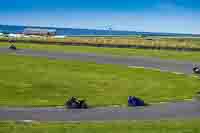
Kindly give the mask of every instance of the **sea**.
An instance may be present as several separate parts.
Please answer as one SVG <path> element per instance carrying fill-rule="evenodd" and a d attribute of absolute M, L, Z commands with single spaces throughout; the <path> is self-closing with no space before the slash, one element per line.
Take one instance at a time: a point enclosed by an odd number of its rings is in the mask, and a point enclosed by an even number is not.
<path fill-rule="evenodd" d="M 56 31 L 56 35 L 69 36 L 132 36 L 136 35 L 153 36 L 200 36 L 200 35 L 186 34 L 168 33 L 149 32 L 144 32 L 130 31 L 126 31 L 108 30 L 103 30 L 89 29 L 85 29 L 65 28 L 47 27 L 28 26 L 23 26 L 9 25 L 0 25 L 0 33 L 9 33 L 18 34 L 23 33 L 24 29 L 28 28 L 32 28 L 49 29 L 55 29 Z"/>

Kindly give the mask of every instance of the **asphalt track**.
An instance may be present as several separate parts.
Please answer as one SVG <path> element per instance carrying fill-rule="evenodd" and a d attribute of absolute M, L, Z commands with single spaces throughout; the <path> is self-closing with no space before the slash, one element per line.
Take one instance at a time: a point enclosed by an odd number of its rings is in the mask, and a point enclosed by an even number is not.
<path fill-rule="evenodd" d="M 133 108 L 112 107 L 106 108 L 94 108 L 83 110 L 68 110 L 61 108 L 15 108 L 8 108 L 4 107 L 0 108 L 0 120 L 4 121 L 5 120 L 25 120 L 48 121 L 99 121 L 122 120 L 148 120 L 171 119 L 185 119 L 200 118 L 200 102 L 193 100 L 194 101 L 189 101 L 170 103 L 158 104 L 145 107 Z M 21 50 L 13 51 L 6 48 L 0 48 L 0 53 L 7 53 L 25 56 L 46 57 L 52 59 L 61 59 L 87 61 L 95 62 L 101 64 L 117 64 L 129 66 L 146 67 L 146 68 L 159 69 L 162 71 L 167 71 L 183 73 L 188 74 L 192 74 L 192 68 L 196 63 L 180 61 L 167 60 L 163 60 L 155 58 L 135 57 L 120 57 L 105 55 L 86 54 L 74 53 L 61 53 L 42 51 L 36 51 L 25 49 L 27 50 Z"/>
<path fill-rule="evenodd" d="M 82 110 L 73 109 L 69 110 L 61 108 L 0 108 L 0 120 L 14 120 L 18 121 L 22 120 L 26 120 L 45 121 L 43 122 L 50 121 L 100 121 L 121 120 L 150 120 L 171 119 L 193 119 L 200 118 L 200 103 L 198 102 L 192 101 L 194 102 L 184 102 L 163 104 L 153 105 L 148 107 L 128 108 L 119 108 L 115 107 L 103 108 L 97 108 Z"/>
<path fill-rule="evenodd" d="M 190 74 L 192 73 L 192 69 L 194 65 L 200 65 L 200 63 L 196 63 L 183 61 L 167 60 L 162 60 L 158 58 L 142 57 L 125 57 L 106 55 L 89 54 L 85 53 L 64 53 L 54 52 L 42 51 L 38 51 L 27 49 L 23 49 L 15 51 L 5 48 L 0 48 L 0 53 L 12 53 L 18 55 L 28 56 L 41 57 L 46 57 L 52 59 L 57 59 L 72 60 L 76 60 L 90 62 L 95 62 L 98 64 L 114 64 L 123 65 L 131 67 L 143 67 L 153 69 L 158 69 L 162 71 L 178 72 L 179 73 Z"/>

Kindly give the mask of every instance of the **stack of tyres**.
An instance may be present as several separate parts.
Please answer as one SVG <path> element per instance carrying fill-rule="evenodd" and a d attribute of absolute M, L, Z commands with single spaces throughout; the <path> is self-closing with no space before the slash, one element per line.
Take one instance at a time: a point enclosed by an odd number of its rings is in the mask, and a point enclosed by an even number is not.
<path fill-rule="evenodd" d="M 9 49 L 14 50 L 18 49 L 16 47 L 15 45 L 14 47 L 13 43 L 10 47 L 9 45 Z"/>

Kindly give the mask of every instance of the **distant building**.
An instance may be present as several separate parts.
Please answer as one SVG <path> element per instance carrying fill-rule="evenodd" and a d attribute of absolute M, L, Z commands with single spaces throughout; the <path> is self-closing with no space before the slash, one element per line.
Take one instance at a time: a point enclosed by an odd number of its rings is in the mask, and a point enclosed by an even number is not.
<path fill-rule="evenodd" d="M 65 38 L 67 36 L 63 36 L 59 35 L 60 36 L 54 36 L 54 38 L 60 38 L 58 39 L 62 38 Z"/>
<path fill-rule="evenodd" d="M 14 34 L 10 33 L 9 35 L 8 33 L 8 37 L 14 38 L 21 37 L 21 35 L 19 34 Z"/>
<path fill-rule="evenodd" d="M 45 35 L 49 36 L 53 36 L 56 35 L 56 30 L 54 29 L 46 29 L 32 28 L 28 28 L 24 29 L 24 30 L 23 34 L 28 35 L 40 35 L 45 36 Z"/>

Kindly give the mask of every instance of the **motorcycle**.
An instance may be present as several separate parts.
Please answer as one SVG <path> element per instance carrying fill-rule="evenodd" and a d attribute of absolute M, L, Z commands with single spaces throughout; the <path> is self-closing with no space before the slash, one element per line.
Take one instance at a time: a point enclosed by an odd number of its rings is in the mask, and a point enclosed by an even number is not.
<path fill-rule="evenodd" d="M 200 74 L 200 67 L 199 66 L 195 66 L 193 69 L 193 72 L 197 74 Z"/>
<path fill-rule="evenodd" d="M 65 104 L 65 107 L 71 109 L 87 109 L 88 107 L 88 106 L 85 100 L 78 100 L 77 98 L 73 97 L 68 100 L 67 101 Z"/>
<path fill-rule="evenodd" d="M 149 104 L 146 103 L 141 99 L 137 97 L 133 96 L 129 96 L 128 99 L 128 106 L 133 107 L 142 106 L 146 106 Z"/>

